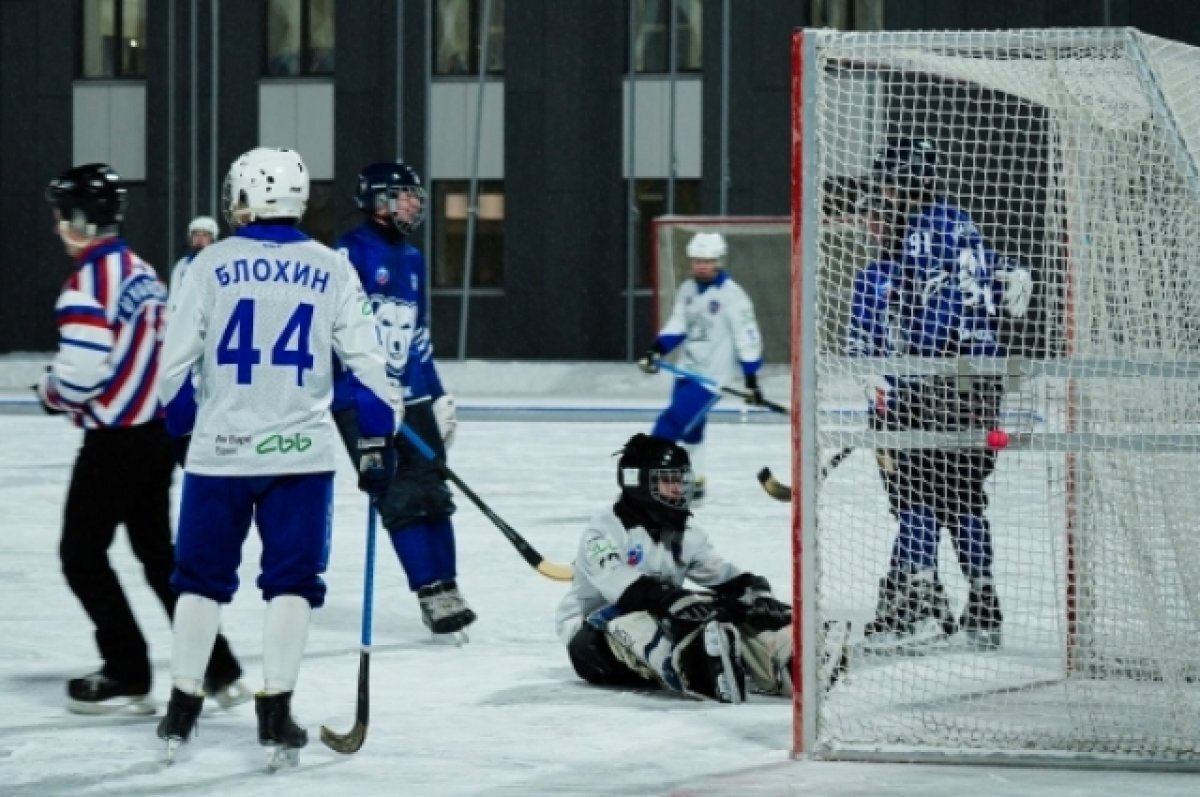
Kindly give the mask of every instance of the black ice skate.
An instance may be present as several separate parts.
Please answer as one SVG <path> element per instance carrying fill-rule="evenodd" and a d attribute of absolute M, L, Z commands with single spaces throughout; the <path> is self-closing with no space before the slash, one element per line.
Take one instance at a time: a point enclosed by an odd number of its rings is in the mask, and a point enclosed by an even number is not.
<path fill-rule="evenodd" d="M 465 642 L 465 628 L 477 620 L 477 616 L 470 608 L 458 589 L 456 582 L 453 579 L 435 582 L 420 589 L 417 594 L 423 623 L 435 635 L 460 634 Z"/>
<path fill-rule="evenodd" d="M 295 766 L 298 762 L 298 750 L 306 745 L 308 740 L 307 731 L 296 723 L 291 715 L 290 706 L 293 691 L 270 695 L 261 693 L 255 694 L 255 705 L 258 723 L 258 737 L 260 745 L 270 748 L 267 757 L 267 769 L 272 772 L 284 766 Z"/>
<path fill-rule="evenodd" d="M 961 620 L 961 626 L 969 645 L 982 650 L 994 650 L 999 648 L 1001 644 L 1002 615 L 994 586 L 991 581 L 981 579 L 973 583 Z"/>
<path fill-rule="evenodd" d="M 943 586 L 926 573 L 914 574 L 899 572 L 890 573 L 881 580 L 876 618 L 864 627 L 864 643 L 867 650 L 929 643 L 943 640 L 957 629 Z"/>
<path fill-rule="evenodd" d="M 108 677 L 101 671 L 78 678 L 70 679 L 67 684 L 67 707 L 70 712 L 81 714 L 130 714 L 141 715 L 152 714 L 156 711 L 155 703 L 150 693 L 150 684 L 143 682 L 122 682 Z"/>
<path fill-rule="evenodd" d="M 167 742 L 167 764 L 172 763 L 180 746 L 189 740 L 196 728 L 197 721 L 203 706 L 204 696 L 188 694 L 173 687 L 166 714 L 157 727 L 157 736 Z"/>

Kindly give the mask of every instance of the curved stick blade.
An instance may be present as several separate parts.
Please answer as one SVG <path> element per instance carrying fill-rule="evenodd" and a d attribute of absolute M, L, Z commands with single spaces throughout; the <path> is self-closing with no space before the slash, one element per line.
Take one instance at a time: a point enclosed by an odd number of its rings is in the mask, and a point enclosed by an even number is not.
<path fill-rule="evenodd" d="M 364 744 L 367 732 L 367 727 L 365 723 L 356 722 L 351 730 L 345 734 L 340 734 L 334 731 L 327 726 L 322 726 L 320 736 L 322 742 L 328 747 L 336 752 L 344 754 L 351 754 L 357 752 Z"/>
<path fill-rule="evenodd" d="M 792 497 L 792 491 L 790 487 L 778 481 L 771 472 L 769 467 L 763 467 L 757 475 L 758 480 L 765 491 L 774 499 L 784 502 L 790 502 Z"/>

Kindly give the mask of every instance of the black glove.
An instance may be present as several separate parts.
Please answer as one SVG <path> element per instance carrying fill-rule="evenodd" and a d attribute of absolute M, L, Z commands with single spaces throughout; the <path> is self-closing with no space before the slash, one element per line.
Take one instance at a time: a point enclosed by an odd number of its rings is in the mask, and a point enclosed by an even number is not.
<path fill-rule="evenodd" d="M 659 370 L 659 362 L 662 356 L 662 350 L 656 345 L 646 351 L 636 362 L 637 366 L 646 374 L 656 374 Z"/>
<path fill-rule="evenodd" d="M 171 438 L 172 457 L 181 469 L 185 467 L 187 455 L 189 449 L 191 438 L 191 434 Z"/>
<path fill-rule="evenodd" d="M 746 396 L 745 401 L 749 406 L 764 406 L 765 398 L 759 386 L 756 374 L 747 374 L 744 378 L 745 388 L 749 395 Z"/>
<path fill-rule="evenodd" d="M 724 584 L 714 587 L 714 591 L 721 597 L 724 611 L 732 623 L 747 625 L 758 631 L 778 630 L 792 624 L 792 611 L 789 605 L 778 600 L 771 594 L 769 582 L 763 577 L 750 573 L 743 573 Z"/>
<path fill-rule="evenodd" d="M 646 611 L 659 620 L 667 634 L 674 640 L 681 639 L 697 626 L 714 619 L 722 619 L 716 594 L 691 591 L 670 584 L 650 576 L 641 576 L 622 593 L 616 605 L 622 612 Z"/>
<path fill-rule="evenodd" d="M 391 435 L 384 437 L 359 439 L 358 446 L 360 454 L 358 488 L 374 497 L 378 497 L 385 492 L 396 472 L 398 456 L 393 444 L 393 439 Z"/>

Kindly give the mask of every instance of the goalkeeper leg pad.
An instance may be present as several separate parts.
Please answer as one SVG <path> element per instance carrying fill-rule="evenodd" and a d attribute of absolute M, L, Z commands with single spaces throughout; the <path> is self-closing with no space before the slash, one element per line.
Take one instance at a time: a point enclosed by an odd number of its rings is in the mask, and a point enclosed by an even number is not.
<path fill-rule="evenodd" d="M 672 663 L 682 683 L 682 691 L 691 697 L 714 700 L 724 703 L 744 703 L 746 676 L 740 639 L 736 629 L 732 624 L 710 621 L 687 636 L 675 648 L 672 654 Z"/>
<path fill-rule="evenodd" d="M 743 655 L 742 662 L 752 690 L 760 694 L 790 696 L 792 692 L 791 670 L 792 666 L 792 635 L 790 627 L 777 631 L 763 631 L 755 633 L 743 633 L 741 638 Z"/>

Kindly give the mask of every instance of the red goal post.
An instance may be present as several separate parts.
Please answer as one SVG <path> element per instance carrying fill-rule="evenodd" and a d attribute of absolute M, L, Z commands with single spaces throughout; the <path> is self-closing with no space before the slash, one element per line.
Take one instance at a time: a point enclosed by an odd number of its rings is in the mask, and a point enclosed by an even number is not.
<path fill-rule="evenodd" d="M 805 29 L 793 35 L 792 216 L 794 590 L 797 661 L 793 750 L 798 754 L 835 759 L 1200 769 L 1200 492 L 1194 485 L 1200 466 L 1200 163 L 1200 49 L 1127 29 L 856 33 Z M 897 370 L 909 377 L 1003 378 L 1002 425 L 1013 434 L 988 483 L 988 510 L 995 547 L 995 587 L 1005 616 L 1000 650 L 972 651 L 953 639 L 913 656 L 866 656 L 860 645 L 897 532 L 872 454 L 877 449 L 978 449 L 986 444 L 981 434 L 934 430 L 870 431 L 860 383 Z M 969 214 L 996 252 L 1027 265 L 1034 275 L 1034 300 L 1025 319 L 1000 325 L 1007 356 L 996 358 L 850 358 L 843 333 L 853 277 L 869 257 L 854 208 L 875 153 L 892 137 L 931 140 L 939 156 L 938 193 Z M 938 574 L 957 614 L 968 590 L 948 534 L 941 535 Z M 850 629 L 848 672 L 830 688 L 821 669 L 837 630 Z M 822 480 L 821 464 L 846 447 L 857 452 Z"/>
<path fill-rule="evenodd" d="M 716 232 L 724 235 L 728 248 L 725 266 L 731 277 L 746 291 L 753 303 L 763 339 L 764 359 L 767 363 L 788 364 L 791 360 L 791 300 L 789 291 L 791 262 L 791 220 L 787 217 L 753 216 L 692 216 L 672 215 L 655 218 L 651 223 L 654 327 L 652 334 L 656 333 L 670 316 L 678 287 L 682 281 L 691 276 L 686 250 L 687 242 L 698 232 Z"/>

